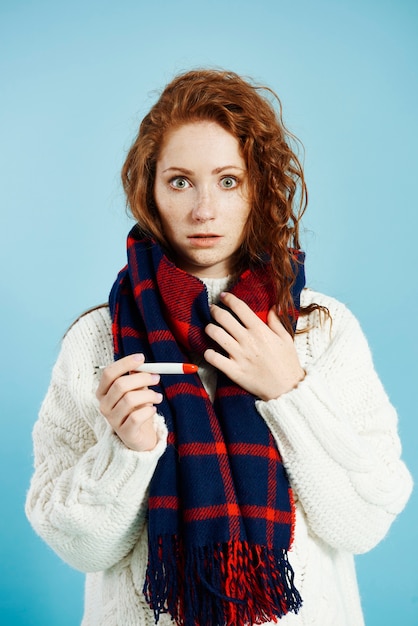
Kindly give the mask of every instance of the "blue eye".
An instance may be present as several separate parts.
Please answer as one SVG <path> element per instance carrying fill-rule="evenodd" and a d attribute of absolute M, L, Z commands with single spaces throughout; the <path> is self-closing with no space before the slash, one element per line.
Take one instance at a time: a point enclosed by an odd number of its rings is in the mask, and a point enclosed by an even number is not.
<path fill-rule="evenodd" d="M 186 189 L 189 185 L 188 181 L 185 178 L 181 177 L 174 177 L 170 182 L 170 183 L 174 188 L 179 190 Z"/>
<path fill-rule="evenodd" d="M 238 182 L 236 178 L 231 176 L 227 176 L 222 178 L 220 182 L 221 186 L 225 189 L 231 189 L 237 186 Z"/>

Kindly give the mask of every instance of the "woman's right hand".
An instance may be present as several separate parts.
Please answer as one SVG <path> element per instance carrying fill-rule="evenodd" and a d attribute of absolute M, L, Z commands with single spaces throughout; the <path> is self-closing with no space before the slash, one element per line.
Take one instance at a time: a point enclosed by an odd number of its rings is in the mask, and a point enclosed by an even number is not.
<path fill-rule="evenodd" d="M 148 451 L 153 449 L 158 441 L 156 430 L 154 424 L 154 416 L 157 410 L 156 405 L 161 403 L 163 396 L 148 387 L 159 383 L 160 375 L 134 371 L 144 362 L 144 354 L 135 354 L 123 358 L 111 364 L 103 370 L 96 394 L 101 412 L 125 445 L 132 450 L 141 451 Z"/>

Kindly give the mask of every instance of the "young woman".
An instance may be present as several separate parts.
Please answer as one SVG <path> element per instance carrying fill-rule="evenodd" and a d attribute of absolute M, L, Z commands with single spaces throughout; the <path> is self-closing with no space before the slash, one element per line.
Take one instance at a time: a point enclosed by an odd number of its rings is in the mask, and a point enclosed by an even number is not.
<path fill-rule="evenodd" d="M 289 135 L 270 101 L 270 93 L 229 72 L 206 70 L 181 74 L 169 84 L 142 123 L 121 174 L 135 225 L 128 237 L 128 260 L 110 292 L 109 307 L 100 307 L 82 316 L 67 333 L 34 432 L 35 470 L 27 500 L 27 514 L 36 531 L 66 562 L 87 573 L 83 626 L 131 626 L 174 623 L 189 626 L 231 626 L 281 622 L 286 625 L 359 626 L 363 621 L 352 555 L 370 550 L 383 538 L 410 495 L 411 478 L 401 459 L 396 415 L 375 372 L 368 346 L 356 320 L 342 303 L 304 287 L 303 253 L 299 250 L 298 223 L 307 203 L 304 176 Z M 143 362 L 197 364 L 198 373 L 159 374 L 157 365 L 141 372 Z"/>

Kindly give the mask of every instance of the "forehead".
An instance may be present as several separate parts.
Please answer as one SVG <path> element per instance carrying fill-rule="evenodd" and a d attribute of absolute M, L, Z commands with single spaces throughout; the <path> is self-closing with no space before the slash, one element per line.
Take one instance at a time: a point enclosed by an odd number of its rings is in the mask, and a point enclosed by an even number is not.
<path fill-rule="evenodd" d="M 158 160 L 164 160 L 183 157 L 188 157 L 199 159 L 204 157 L 221 159 L 227 156 L 239 162 L 242 167 L 243 161 L 240 146 L 236 137 L 215 122 L 211 121 L 197 121 L 184 124 L 168 131 L 165 136 L 160 150 Z"/>

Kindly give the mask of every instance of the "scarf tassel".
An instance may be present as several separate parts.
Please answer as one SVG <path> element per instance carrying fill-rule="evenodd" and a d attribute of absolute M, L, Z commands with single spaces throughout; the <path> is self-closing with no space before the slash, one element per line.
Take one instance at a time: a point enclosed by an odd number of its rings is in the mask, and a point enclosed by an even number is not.
<path fill-rule="evenodd" d="M 285 550 L 275 551 L 271 548 L 257 545 L 251 546 L 246 542 L 239 541 L 217 544 L 211 547 L 193 547 L 183 551 L 178 538 L 171 536 L 166 536 L 150 542 L 149 558 L 144 590 L 145 598 L 153 611 L 156 624 L 161 614 L 168 613 L 178 626 L 228 626 L 260 624 L 271 621 L 275 622 L 290 611 L 297 613 L 302 603 L 300 595 L 294 585 L 294 575 Z"/>

